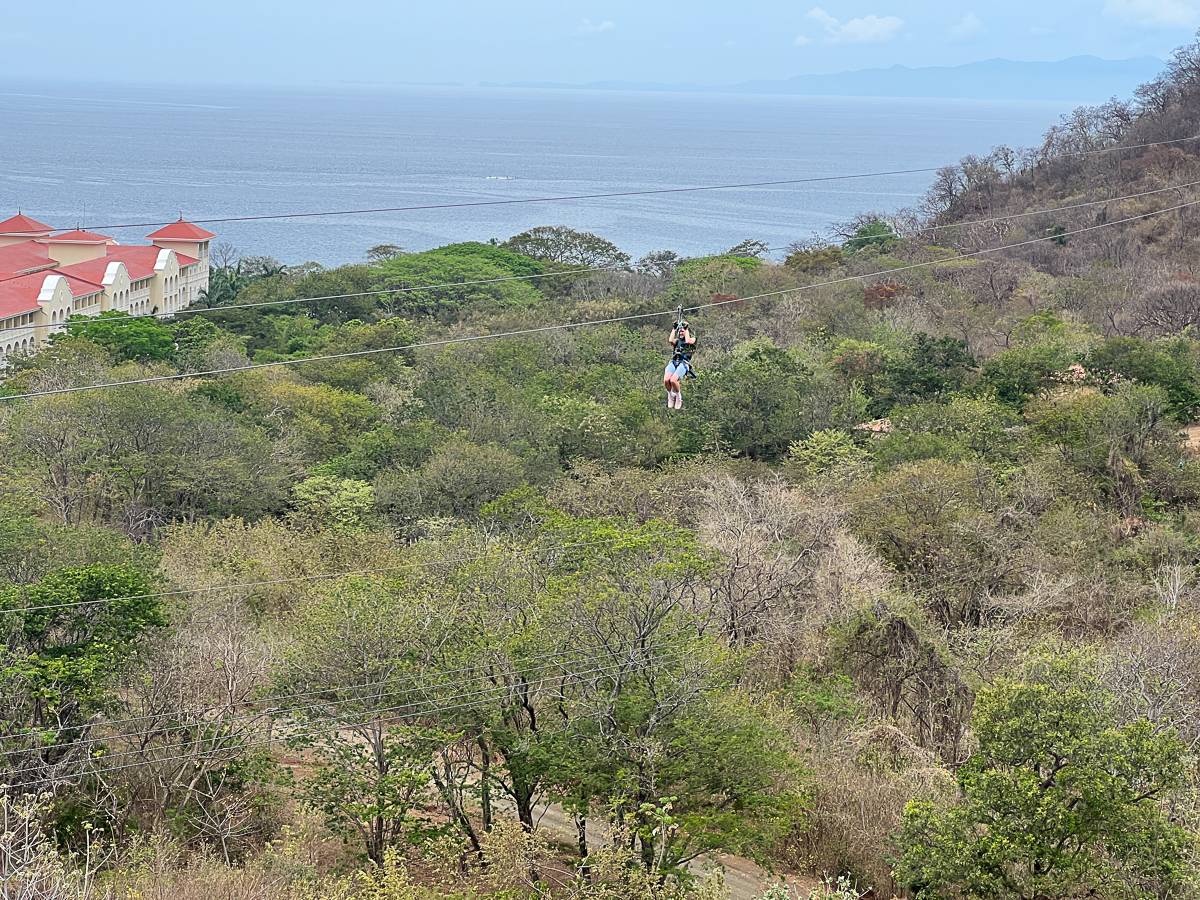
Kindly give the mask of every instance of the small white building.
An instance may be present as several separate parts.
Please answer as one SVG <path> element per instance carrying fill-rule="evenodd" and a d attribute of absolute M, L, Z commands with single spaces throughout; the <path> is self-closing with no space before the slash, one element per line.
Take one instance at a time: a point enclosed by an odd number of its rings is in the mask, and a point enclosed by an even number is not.
<path fill-rule="evenodd" d="M 112 309 L 134 315 L 169 315 L 189 306 L 209 284 L 209 246 L 214 234 L 181 219 L 148 235 L 151 245 L 120 245 L 112 237 L 79 230 L 60 232 L 21 213 L 0 223 L 0 359 L 39 347 L 72 315 L 95 316 Z"/>

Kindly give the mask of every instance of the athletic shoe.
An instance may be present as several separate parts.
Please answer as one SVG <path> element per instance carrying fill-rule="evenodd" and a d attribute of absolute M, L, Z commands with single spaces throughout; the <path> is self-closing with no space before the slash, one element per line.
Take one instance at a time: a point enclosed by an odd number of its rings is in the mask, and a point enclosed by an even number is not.
<path fill-rule="evenodd" d="M 682 408 L 682 397 L 681 392 L 676 392 L 675 397 L 675 401 L 674 408 L 678 410 Z"/>

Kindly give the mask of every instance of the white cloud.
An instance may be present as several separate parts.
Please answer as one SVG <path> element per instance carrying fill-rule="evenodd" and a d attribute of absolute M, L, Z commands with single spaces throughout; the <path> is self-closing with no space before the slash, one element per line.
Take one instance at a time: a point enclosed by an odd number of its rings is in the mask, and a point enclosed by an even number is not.
<path fill-rule="evenodd" d="M 953 39 L 962 39 L 985 31 L 983 24 L 973 12 L 970 12 L 965 15 L 961 21 L 950 29 L 950 34 Z"/>
<path fill-rule="evenodd" d="M 807 13 L 807 17 L 816 20 L 830 30 L 836 30 L 839 23 L 838 20 L 830 15 L 820 7 L 815 7 Z"/>
<path fill-rule="evenodd" d="M 840 31 L 843 39 L 852 42 L 866 42 L 885 41 L 895 36 L 904 23 L 900 18 L 893 16 L 887 16 L 879 18 L 874 15 L 869 15 L 862 18 L 853 19 L 842 25 Z"/>
<path fill-rule="evenodd" d="M 611 30 L 616 27 L 614 22 L 607 20 L 595 25 L 588 19 L 583 19 L 581 25 L 572 33 L 576 35 L 593 34 Z"/>
<path fill-rule="evenodd" d="M 878 17 L 872 14 L 842 23 L 819 7 L 814 7 L 806 16 L 822 24 L 827 34 L 825 39 L 826 43 L 860 43 L 885 41 L 893 38 L 904 24 L 903 20 L 893 16 Z"/>
<path fill-rule="evenodd" d="M 803 35 L 798 35 L 795 39 L 794 43 L 799 46 L 803 46 L 812 42 L 807 36 Z"/>
<path fill-rule="evenodd" d="M 1105 14 L 1142 27 L 1161 27 L 1165 26 L 1184 27 L 1192 27 L 1200 20 L 1200 16 L 1194 8 L 1178 0 L 1107 0 L 1104 9 Z"/>

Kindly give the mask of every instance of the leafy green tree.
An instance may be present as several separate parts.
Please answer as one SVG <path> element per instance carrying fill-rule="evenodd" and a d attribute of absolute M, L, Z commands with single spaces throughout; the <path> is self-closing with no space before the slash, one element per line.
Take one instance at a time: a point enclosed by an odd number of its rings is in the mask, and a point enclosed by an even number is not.
<path fill-rule="evenodd" d="M 1043 311 L 1021 319 L 1011 333 L 1011 343 L 1015 348 L 1046 347 L 1057 348 L 1070 354 L 1082 353 L 1099 343 L 1100 337 L 1098 330 L 1094 326 L 1084 325 L 1064 320 L 1048 311 Z"/>
<path fill-rule="evenodd" d="M 193 371 L 202 365 L 206 351 L 221 338 L 222 332 L 216 325 L 201 316 L 193 315 L 174 325 L 175 357 L 177 364 Z"/>
<path fill-rule="evenodd" d="M 547 589 L 556 606 L 547 624 L 603 671 L 563 692 L 572 719 L 554 790 L 579 816 L 610 806 L 632 832 L 644 866 L 651 871 L 679 874 L 686 861 L 715 848 L 754 854 L 780 833 L 800 808 L 789 741 L 769 715 L 732 688 L 739 662 L 681 600 L 698 587 L 710 565 L 690 535 L 659 521 L 636 527 L 608 521 L 583 521 L 546 529 L 561 543 L 572 537 L 589 545 L 564 554 Z"/>
<path fill-rule="evenodd" d="M 863 462 L 867 457 L 866 453 L 856 445 L 851 435 L 843 431 L 831 430 L 817 430 L 806 438 L 795 441 L 789 446 L 789 455 L 791 466 L 799 477 L 807 478 L 821 475 L 839 467 Z"/>
<path fill-rule="evenodd" d="M 1003 403 L 1021 409 L 1034 397 L 1039 395 L 1058 382 L 1060 374 L 1068 368 L 1069 360 L 1061 348 L 1053 346 L 1030 346 L 1001 352 L 984 363 L 980 376 L 973 385 L 973 390 L 978 394 L 990 394 Z"/>
<path fill-rule="evenodd" d="M 433 775 L 430 767 L 438 741 L 424 724 L 437 703 L 423 703 L 422 672 L 428 667 L 434 649 L 448 638 L 449 610 L 434 603 L 432 597 L 409 593 L 404 584 L 359 578 L 339 588 L 333 595 L 298 609 L 291 641 L 277 664 L 273 687 L 294 700 L 280 709 L 280 714 L 299 727 L 293 743 L 311 749 L 322 766 L 298 785 L 298 797 L 322 815 L 333 830 L 358 841 L 372 862 L 381 863 L 387 850 L 428 825 L 422 810 Z"/>
<path fill-rule="evenodd" d="M 668 250 L 649 252 L 636 262 L 635 269 L 646 274 L 658 277 L 670 277 L 676 268 L 686 260 L 674 251 Z"/>
<path fill-rule="evenodd" d="M 41 499 L 64 524 L 109 523 L 122 527 L 131 536 L 148 540 L 155 528 L 173 520 L 190 520 L 203 513 L 259 515 L 278 504 L 282 471 L 271 459 L 271 445 L 260 431 L 214 407 L 197 393 L 176 391 L 157 385 L 132 385 L 117 390 L 46 397 L 20 407 L 9 426 L 14 462 L 24 466 Z"/>
<path fill-rule="evenodd" d="M 913 344 L 903 352 L 892 356 L 888 362 L 887 371 L 879 400 L 890 406 L 899 404 L 906 405 L 915 401 L 943 399 L 964 387 L 969 374 L 976 364 L 963 341 L 949 336 L 933 338 L 922 331 L 914 336 Z"/>
<path fill-rule="evenodd" d="M 683 303 L 687 305 L 709 303 L 716 294 L 744 296 L 756 293 L 761 284 L 763 260 L 750 256 L 717 256 L 689 260 L 675 267 L 668 299 L 670 303 Z"/>
<path fill-rule="evenodd" d="M 67 333 L 50 335 L 52 343 L 77 339 L 88 340 L 104 348 L 118 361 L 134 361 L 167 360 L 175 354 L 175 343 L 172 328 L 151 317 L 140 316 L 131 318 L 127 313 L 116 311 L 107 311 L 96 317 L 74 316 L 70 318 Z"/>
<path fill-rule="evenodd" d="M 321 384 L 303 384 L 296 381 L 281 381 L 265 384 L 257 381 L 257 373 L 247 373 L 245 380 L 230 383 L 243 386 L 242 393 L 252 398 L 252 407 L 276 426 L 282 424 L 281 432 L 285 433 L 299 452 L 317 461 L 324 461 L 344 452 L 361 433 L 379 421 L 379 411 L 368 399 L 358 394 Z"/>
<path fill-rule="evenodd" d="M 138 569 L 127 565 L 95 565 L 52 572 L 34 585 L 0 588 L 0 726 L 0 779 L 19 791 L 40 792 L 56 787 L 58 780 L 75 776 L 87 763 L 87 754 L 80 751 L 98 715 L 112 702 L 116 676 L 135 661 L 148 633 L 167 624 L 153 581 Z"/>
<path fill-rule="evenodd" d="M 372 523 L 376 506 L 374 490 L 369 483 L 328 475 L 315 475 L 296 485 L 293 491 L 293 503 L 292 520 L 306 527 L 344 532 L 355 532 L 367 530 Z"/>
<path fill-rule="evenodd" d="M 378 268 L 365 264 L 340 266 L 328 269 L 315 263 L 309 263 L 264 275 L 241 286 L 236 303 L 263 305 L 263 309 L 233 310 L 226 313 L 219 309 L 209 316 L 214 322 L 242 334 L 245 328 L 252 328 L 260 315 L 295 315 L 312 317 L 320 323 L 336 325 L 356 319 L 369 319 L 379 306 L 379 298 L 371 292 L 376 288 Z M 272 305 L 287 300 L 287 306 Z M 297 302 L 310 298 L 310 302 Z"/>
<path fill-rule="evenodd" d="M 520 458 L 505 448 L 494 445 L 481 446 L 462 439 L 455 439 L 440 446 L 417 472 L 399 471 L 381 474 L 376 483 L 380 504 L 394 521 L 406 516 L 432 515 L 473 516 L 482 505 L 519 486 L 525 479 L 524 466 Z"/>
<path fill-rule="evenodd" d="M 401 349 L 417 341 L 418 333 L 410 321 L 393 317 L 369 324 L 354 319 L 338 327 L 324 326 L 312 336 L 302 354 L 322 356 L 350 353 L 363 354 L 354 357 L 309 363 L 295 368 L 307 379 L 324 382 L 343 391 L 368 393 L 368 386 L 375 382 L 405 380 L 407 367 L 415 361 L 414 351 Z"/>
<path fill-rule="evenodd" d="M 741 344 L 732 355 L 701 371 L 696 381 L 689 383 L 688 417 L 677 419 L 688 432 L 680 435 L 680 442 L 686 448 L 700 450 L 705 442 L 736 450 L 755 458 L 777 459 L 804 430 L 801 420 L 801 401 L 811 388 L 811 371 L 793 356 L 764 340 Z"/>
<path fill-rule="evenodd" d="M 366 255 L 367 261 L 372 264 L 378 264 L 402 255 L 405 253 L 403 246 L 387 243 L 374 245 L 367 250 Z"/>
<path fill-rule="evenodd" d="M 864 224 L 857 228 L 854 233 L 843 245 L 843 250 L 848 253 L 853 253 L 871 247 L 883 250 L 896 243 L 901 239 L 891 225 L 881 220 L 875 220 Z"/>
<path fill-rule="evenodd" d="M 434 252 L 448 256 L 479 259 L 507 272 L 513 276 L 535 276 L 547 272 L 546 266 L 527 254 L 521 254 L 497 245 L 477 242 L 464 242 L 438 247 Z M 536 285 L 536 280 L 529 283 Z"/>
<path fill-rule="evenodd" d="M 736 257 L 761 258 L 770 251 L 770 245 L 766 242 L 754 239 L 747 239 L 740 242 L 721 255 Z"/>
<path fill-rule="evenodd" d="M 1117 385 L 1111 396 L 1083 393 L 1054 402 L 1031 405 L 1030 417 L 1037 435 L 1056 444 L 1068 462 L 1097 481 L 1112 497 L 1124 517 L 1140 517 L 1149 485 L 1161 479 L 1154 477 L 1155 470 L 1165 466 L 1175 468 L 1180 458 L 1180 437 L 1177 427 L 1169 415 L 1167 396 L 1161 388 L 1124 381 Z"/>
<path fill-rule="evenodd" d="M 563 458 L 582 457 L 605 460 L 631 457 L 636 448 L 629 432 L 612 406 L 587 399 L 571 397 L 545 398 L 541 406 L 554 418 L 550 429 L 558 442 Z"/>
<path fill-rule="evenodd" d="M 218 266 L 211 269 L 209 275 L 209 282 L 206 288 L 201 290 L 198 297 L 198 303 L 208 308 L 232 304 L 236 302 L 241 290 L 249 284 L 248 279 L 242 274 L 240 263 L 233 266 Z"/>
<path fill-rule="evenodd" d="M 467 307 L 477 304 L 490 304 L 501 307 L 522 307 L 535 305 L 541 300 L 538 292 L 527 281 L 512 281 L 512 271 L 480 254 L 452 251 L 433 250 L 399 257 L 382 263 L 378 268 L 381 288 L 396 292 L 387 296 L 388 311 L 409 315 L 416 314 L 433 316 L 445 321 L 454 321 Z"/>
<path fill-rule="evenodd" d="M 538 260 L 572 266 L 593 267 L 624 267 L 630 263 L 630 257 L 611 242 L 589 232 L 581 232 L 562 225 L 556 226 L 540 226 L 511 237 L 500 245 L 503 249 Z"/>
<path fill-rule="evenodd" d="M 1092 379 L 1110 387 L 1117 379 L 1127 379 L 1143 384 L 1160 386 L 1166 393 L 1170 412 L 1173 418 L 1182 423 L 1190 422 L 1200 409 L 1200 387 L 1197 375 L 1197 362 L 1191 342 L 1181 339 L 1152 343 L 1133 337 L 1116 337 L 1092 349 L 1083 364 Z"/>
<path fill-rule="evenodd" d="M 288 269 L 275 258 L 269 255 L 252 255 L 239 258 L 237 265 L 245 278 L 251 283 L 258 280 L 275 277 L 285 273 Z"/>
<path fill-rule="evenodd" d="M 835 269 L 843 264 L 843 252 L 841 248 L 835 246 L 818 245 L 798 248 L 790 252 L 784 260 L 784 265 L 788 268 L 807 275 L 815 275 Z"/>
<path fill-rule="evenodd" d="M 845 675 L 822 673 L 812 666 L 804 666 L 797 671 L 787 691 L 787 699 L 799 719 L 814 733 L 846 723 L 856 724 L 862 722 L 866 716 L 865 706 L 857 693 L 852 679 Z"/>
<path fill-rule="evenodd" d="M 892 432 L 876 445 L 875 456 L 880 465 L 887 468 L 922 459 L 940 459 L 952 462 L 976 459 L 1003 460 L 1012 459 L 1019 444 L 1008 431 L 1022 421 L 1011 408 L 992 401 L 956 397 L 948 403 L 920 403 L 891 413 Z"/>
<path fill-rule="evenodd" d="M 1050 664 L 1047 678 L 1002 681 L 979 694 L 973 721 L 980 748 L 956 775 L 960 796 L 957 803 L 946 807 L 928 801 L 912 802 L 905 811 L 899 841 L 902 856 L 897 870 L 900 880 L 920 897 L 964 896 L 989 900 L 1051 900 L 1097 893 L 1109 897 L 1144 898 L 1170 895 L 1181 884 L 1189 837 L 1164 815 L 1161 804 L 1181 778 L 1183 747 L 1172 733 L 1155 733 L 1147 721 L 1118 726 L 1111 711 L 1111 700 L 1069 659 Z"/>

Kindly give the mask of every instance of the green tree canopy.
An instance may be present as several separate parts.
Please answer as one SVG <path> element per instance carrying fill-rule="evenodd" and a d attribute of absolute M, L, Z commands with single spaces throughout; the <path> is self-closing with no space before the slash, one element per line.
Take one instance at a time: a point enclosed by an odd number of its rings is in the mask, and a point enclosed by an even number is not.
<path fill-rule="evenodd" d="M 167 625 L 153 582 L 141 571 L 129 565 L 94 565 L 52 572 L 35 585 L 7 587 L 0 591 L 0 728 L 0 781 L 12 784 L 19 790 L 42 791 L 56 778 L 75 773 L 84 762 L 77 743 L 87 736 L 92 718 L 111 702 L 115 676 L 135 657 L 148 631 Z"/>
<path fill-rule="evenodd" d="M 868 247 L 875 247 L 882 250 L 890 244 L 897 243 L 901 239 L 892 226 L 884 221 L 878 219 L 862 225 L 856 229 L 854 233 L 843 245 L 843 250 L 852 253 Z"/>
<path fill-rule="evenodd" d="M 1092 349 L 1083 365 L 1092 378 L 1111 383 L 1117 377 L 1162 387 L 1166 393 L 1173 418 L 1181 422 L 1187 422 L 1194 418 L 1200 405 L 1200 389 L 1197 384 L 1197 362 L 1190 341 L 1178 339 L 1153 343 L 1133 337 L 1115 337 Z"/>
<path fill-rule="evenodd" d="M 487 302 L 504 307 L 532 306 L 539 302 L 541 296 L 528 282 L 511 280 L 513 271 L 480 254 L 432 250 L 421 253 L 405 255 L 383 262 L 378 266 L 383 288 L 397 293 L 390 294 L 387 302 L 393 311 L 407 315 L 415 314 L 432 315 L 450 321 L 470 305 Z"/>
<path fill-rule="evenodd" d="M 151 317 L 140 316 L 132 317 L 122 311 L 103 312 L 98 317 L 72 316 L 69 320 L 68 331 L 64 334 L 55 334 L 51 336 L 52 343 L 75 339 L 88 340 L 104 348 L 118 361 L 136 361 L 165 360 L 171 358 L 175 352 L 175 343 L 172 328 Z"/>
<path fill-rule="evenodd" d="M 497 245 L 478 242 L 463 242 L 439 247 L 434 252 L 448 256 L 480 259 L 515 276 L 541 275 L 547 269 L 535 259 Z"/>
<path fill-rule="evenodd" d="M 987 361 L 973 387 L 977 394 L 993 394 L 998 401 L 1020 409 L 1032 398 L 1042 393 L 1055 384 L 1059 375 L 1068 366 L 1068 358 L 1061 348 L 1050 346 L 1027 346 L 1001 352 Z"/>
<path fill-rule="evenodd" d="M 959 801 L 949 807 L 926 801 L 910 803 L 903 816 L 899 878 L 920 897 L 962 896 L 992 900 L 1049 900 L 1093 894 L 1130 898 L 1167 896 L 1179 883 L 1188 836 L 1165 818 L 1160 804 L 1181 777 L 1183 746 L 1171 733 L 1156 733 L 1146 720 L 1120 726 L 1113 717 L 1110 699 L 1081 671 L 1076 658 L 1049 662 L 1044 673 L 1019 680 L 1005 680 L 980 693 L 973 719 L 980 748 L 957 774 Z"/>
<path fill-rule="evenodd" d="M 592 233 L 577 231 L 566 226 L 540 226 L 513 236 L 500 245 L 503 249 L 541 261 L 575 266 L 596 267 L 622 267 L 630 264 L 630 256 L 622 251 L 613 243 Z"/>

